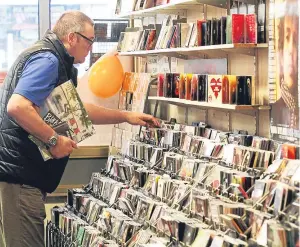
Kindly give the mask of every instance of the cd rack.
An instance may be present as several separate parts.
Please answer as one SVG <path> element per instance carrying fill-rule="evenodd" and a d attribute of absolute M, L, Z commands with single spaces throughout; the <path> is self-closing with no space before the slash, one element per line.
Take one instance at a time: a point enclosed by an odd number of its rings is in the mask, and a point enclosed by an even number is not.
<path fill-rule="evenodd" d="M 279 179 L 276 173 L 270 174 L 266 173 L 262 170 L 242 165 L 236 165 L 233 163 L 227 163 L 209 156 L 199 156 L 197 157 L 207 161 L 214 161 L 214 164 L 198 180 L 193 177 L 183 177 L 177 172 L 170 171 L 162 167 L 163 157 L 156 157 L 155 162 L 153 163 L 135 156 L 120 153 L 115 158 L 121 163 L 115 163 L 115 165 L 120 164 L 124 165 L 126 161 L 138 164 L 137 168 L 143 166 L 147 172 L 151 171 L 160 176 L 166 174 L 170 174 L 170 179 L 176 181 L 180 181 L 189 186 L 187 190 L 181 196 L 176 199 L 174 198 L 172 203 L 168 203 L 168 199 L 153 193 L 145 187 L 147 180 L 143 186 L 138 182 L 133 182 L 122 178 L 114 169 L 119 169 L 108 164 L 109 170 L 102 170 L 99 179 L 107 177 L 120 182 L 125 186 L 121 190 L 130 188 L 135 191 L 141 193 L 147 198 L 151 199 L 159 203 L 166 203 L 169 208 L 175 210 L 188 219 L 196 219 L 206 225 L 208 225 L 208 229 L 213 230 L 224 236 L 228 236 L 245 241 L 250 241 L 249 237 L 252 230 L 251 225 L 241 232 L 231 229 L 221 221 L 215 221 L 210 217 L 203 215 L 199 215 L 194 211 L 190 210 L 189 206 L 185 206 L 183 203 L 190 195 L 197 186 L 205 190 L 208 195 L 225 203 L 230 202 L 243 203 L 250 206 L 251 210 L 259 210 L 265 203 L 270 193 L 266 193 L 263 197 L 254 203 L 249 199 L 251 192 L 255 189 L 253 185 L 240 195 L 235 194 L 231 192 L 235 185 L 229 184 L 226 188 L 221 184 L 218 186 L 213 186 L 209 183 L 205 183 L 204 180 L 210 173 L 214 173 L 217 166 L 234 169 L 250 173 L 257 178 Z M 148 219 L 144 219 L 141 231 L 148 229 L 154 230 L 155 234 L 164 236 L 169 238 L 169 244 L 177 246 L 190 246 L 181 241 L 171 234 L 160 229 L 157 224 L 152 222 Z M 93 194 L 93 183 L 84 189 L 95 197 L 108 204 L 108 207 L 120 210 L 124 214 L 134 219 L 135 215 L 127 210 L 120 208 L 119 199 L 119 194 L 114 202 L 110 204 L 110 198 L 97 194 Z M 288 208 L 284 207 L 278 211 L 278 215 L 274 218 L 274 206 L 267 206 L 268 211 L 264 217 L 272 218 L 279 222 L 285 219 L 285 221 L 295 221 L 296 216 L 286 214 L 285 212 Z M 171 148 L 162 148 L 164 152 L 171 151 L 182 155 L 186 154 L 190 158 L 190 153 L 185 153 L 177 147 Z M 128 246 L 109 232 L 105 232 L 105 236 L 109 239 L 113 239 L 121 246 Z M 128 144 L 138 145 L 142 139 L 136 139 Z M 241 217 L 242 220 L 247 220 L 246 211 Z M 113 162 L 113 159 L 109 159 L 109 162 Z M 77 214 L 76 210 L 72 210 Z"/>

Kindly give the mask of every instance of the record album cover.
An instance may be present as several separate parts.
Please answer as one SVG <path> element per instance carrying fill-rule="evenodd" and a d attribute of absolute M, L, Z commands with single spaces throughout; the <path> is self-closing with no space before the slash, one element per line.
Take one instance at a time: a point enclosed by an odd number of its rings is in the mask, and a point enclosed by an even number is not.
<path fill-rule="evenodd" d="M 203 102 L 207 102 L 208 88 L 208 75 L 198 75 L 198 101 Z"/>
<path fill-rule="evenodd" d="M 78 143 L 93 135 L 96 132 L 91 121 L 88 117 L 87 113 L 81 100 L 72 81 L 70 80 L 53 89 L 51 93 L 46 100 L 44 104 L 40 109 L 40 115 L 43 120 L 55 130 L 57 126 L 57 133 L 62 135 L 67 136 L 73 140 Z M 35 137 L 29 134 L 29 139 L 35 143 L 38 147 L 44 160 L 52 159 L 51 155 L 45 144 Z M 61 130 L 62 132 L 58 132 Z"/>
<path fill-rule="evenodd" d="M 222 102 L 222 76 L 220 75 L 208 75 L 208 102 L 211 103 L 221 104 Z"/>
<path fill-rule="evenodd" d="M 252 89 L 252 77 L 250 76 L 237 76 L 237 104 L 240 105 L 251 105 L 252 97 L 252 93 L 251 95 Z"/>
<path fill-rule="evenodd" d="M 173 76 L 172 92 L 172 98 L 179 98 L 179 94 L 180 90 L 179 91 L 180 85 L 180 74 L 178 73 L 174 73 Z"/>
<path fill-rule="evenodd" d="M 197 74 L 193 74 L 191 82 L 191 100 L 193 101 L 197 101 L 198 99 L 198 76 Z"/>

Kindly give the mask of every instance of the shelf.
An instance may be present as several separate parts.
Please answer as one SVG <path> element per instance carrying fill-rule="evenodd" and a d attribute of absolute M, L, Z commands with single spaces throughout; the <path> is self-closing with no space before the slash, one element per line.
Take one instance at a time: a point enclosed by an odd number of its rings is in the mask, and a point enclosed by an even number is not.
<path fill-rule="evenodd" d="M 195 9 L 195 7 L 200 6 L 201 6 L 206 3 L 211 5 L 214 6 L 226 8 L 226 0 L 211 0 L 213 1 L 208 0 L 204 0 L 200 2 L 199 0 L 175 0 L 168 4 L 166 4 L 158 6 L 151 8 L 135 11 L 132 11 L 127 13 L 123 13 L 119 15 L 117 15 L 117 18 L 138 18 L 143 17 L 154 16 L 157 14 L 169 14 L 178 12 L 191 9 Z"/>
<path fill-rule="evenodd" d="M 125 13 L 120 13 L 122 14 L 115 16 L 118 18 L 138 18 L 145 17 L 154 16 L 158 14 L 178 14 L 178 12 L 189 10 L 194 10 L 198 6 L 200 7 L 206 4 L 206 5 L 227 9 L 227 1 L 225 0 L 171 0 L 171 3 L 166 4 L 146 9 L 136 11 L 132 11 Z M 255 4 L 255 0 L 243 0 L 240 2 L 246 2 L 249 4 Z"/>
<path fill-rule="evenodd" d="M 221 104 L 214 104 L 206 102 L 202 102 L 186 100 L 175 98 L 167 98 L 163 97 L 149 96 L 148 99 L 151 100 L 167 102 L 167 103 L 179 105 L 190 106 L 204 108 L 211 108 L 228 110 L 235 111 L 240 111 L 259 110 L 271 110 L 270 106 L 252 105 L 241 105 Z"/>
<path fill-rule="evenodd" d="M 268 44 L 265 43 L 261 44 L 247 44 L 242 43 L 238 44 L 226 44 L 218 45 L 204 46 L 185 48 L 173 48 L 154 50 L 147 50 L 128 52 L 120 52 L 119 55 L 124 56 L 134 56 L 143 57 L 153 55 L 162 55 L 176 57 L 186 59 L 193 57 L 197 57 L 200 55 L 215 56 L 219 57 L 230 52 L 239 53 L 254 56 L 255 54 L 255 50 L 258 49 L 268 48 Z"/>
<path fill-rule="evenodd" d="M 109 146 L 79 146 L 78 149 L 74 149 L 70 157 L 70 159 L 95 158 L 107 158 L 109 154 Z"/>

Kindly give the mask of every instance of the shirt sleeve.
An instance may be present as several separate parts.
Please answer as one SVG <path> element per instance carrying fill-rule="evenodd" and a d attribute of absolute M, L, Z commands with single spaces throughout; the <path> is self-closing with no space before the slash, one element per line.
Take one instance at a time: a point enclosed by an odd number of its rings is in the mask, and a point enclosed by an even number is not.
<path fill-rule="evenodd" d="M 26 63 L 23 70 L 22 74 L 14 91 L 14 94 L 19 94 L 26 98 L 36 105 L 40 107 L 52 91 L 56 85 L 58 81 L 58 70 L 59 62 L 55 55 L 50 52 L 44 52 L 32 56 Z"/>

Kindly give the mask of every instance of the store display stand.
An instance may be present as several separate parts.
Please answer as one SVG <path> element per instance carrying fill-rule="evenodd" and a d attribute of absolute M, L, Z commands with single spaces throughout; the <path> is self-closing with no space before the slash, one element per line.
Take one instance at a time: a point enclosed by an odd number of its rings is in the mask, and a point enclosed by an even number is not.
<path fill-rule="evenodd" d="M 269 137 L 269 125 L 270 107 L 268 103 L 267 79 L 267 68 L 268 46 L 267 42 L 260 44 L 230 44 L 203 46 L 184 48 L 175 48 L 147 50 L 127 52 L 120 52 L 119 56 L 127 56 L 136 57 L 135 62 L 141 57 L 145 57 L 157 55 L 179 58 L 181 61 L 199 58 L 227 58 L 228 62 L 228 74 L 249 74 L 254 75 L 254 82 L 252 96 L 254 99 L 254 104 L 250 106 L 218 104 L 212 104 L 205 102 L 196 102 L 171 98 L 158 97 L 147 94 L 145 99 L 149 102 L 155 101 L 154 111 L 153 115 L 157 116 L 158 103 L 165 103 L 185 108 L 185 113 L 181 118 L 186 123 L 191 123 L 192 121 L 189 113 L 189 109 L 194 108 L 201 112 L 198 116 L 202 116 L 201 120 L 218 129 L 232 131 L 239 128 L 248 131 L 252 134 Z M 229 14 L 230 6 L 226 1 L 207 1 L 182 0 L 178 1 L 173 1 L 168 4 L 146 9 L 119 14 L 118 18 L 129 18 L 131 25 L 135 23 L 134 19 L 143 19 L 149 17 L 156 19 L 157 14 L 175 14 L 188 19 L 195 20 L 197 14 L 202 11 L 204 18 L 208 16 L 214 17 L 215 12 L 217 16 L 221 13 Z M 246 114 L 250 122 L 243 119 Z M 214 126 L 216 122 L 220 125 Z M 266 16 L 269 15 L 267 10 Z M 268 19 L 266 25 L 268 27 Z M 169 113 L 174 117 L 173 113 Z"/>

